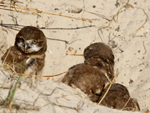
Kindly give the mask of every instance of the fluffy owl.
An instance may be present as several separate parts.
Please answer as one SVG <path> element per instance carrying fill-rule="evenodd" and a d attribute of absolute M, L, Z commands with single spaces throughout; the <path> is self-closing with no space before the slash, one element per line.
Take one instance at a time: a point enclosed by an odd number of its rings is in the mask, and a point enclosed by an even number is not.
<path fill-rule="evenodd" d="M 104 88 L 107 82 L 107 78 L 106 78 L 104 73 L 97 67 L 86 64 L 82 63 L 84 64 L 79 64 L 70 68 L 68 72 L 67 72 L 65 76 L 62 80 L 62 82 L 70 86 L 73 84 L 74 85 L 86 94 L 87 94 L 91 101 L 96 102 L 98 101 L 99 97 L 99 96 L 101 92 Z"/>
<path fill-rule="evenodd" d="M 116 109 L 119 109 L 131 111 L 139 111 L 140 109 L 139 105 L 136 99 L 132 98 L 131 99 L 128 91 L 126 87 L 120 84 L 116 83 L 115 83 L 113 84 L 112 85 L 105 97 L 102 101 L 101 104 L 108 107 Z M 107 90 L 108 89 L 108 85 L 102 93 L 100 99 L 101 99 Z"/>
<path fill-rule="evenodd" d="M 101 70 L 102 71 L 107 74 L 108 77 L 112 80 L 114 76 L 114 56 L 112 51 L 111 48 L 103 43 L 99 42 L 100 43 L 94 43 L 85 48 L 84 53 L 85 63 L 90 64 L 90 65 L 99 67 Z"/>
<path fill-rule="evenodd" d="M 2 62 L 6 63 L 13 66 L 14 70 L 18 73 L 24 72 L 22 73 L 29 75 L 33 74 L 37 74 L 37 72 L 41 71 L 44 65 L 45 61 L 45 52 L 47 49 L 47 45 L 46 38 L 43 32 L 39 29 L 35 27 L 29 26 L 25 26 L 27 27 L 22 28 L 16 36 L 16 37 L 15 41 L 14 46 L 10 47 L 2 57 Z"/>
<path fill-rule="evenodd" d="M 69 85 L 70 87 L 72 84 L 74 85 L 86 94 L 87 94 L 91 101 L 96 102 L 97 102 L 102 91 L 107 84 L 108 83 L 108 79 L 106 78 L 105 73 L 111 78 L 113 77 L 113 76 L 114 56 L 110 48 L 104 44 L 102 43 L 96 43 L 92 44 L 86 48 L 85 47 L 84 53 L 85 61 L 83 64 L 79 64 L 69 69 L 68 71 L 62 80 L 62 82 Z"/>

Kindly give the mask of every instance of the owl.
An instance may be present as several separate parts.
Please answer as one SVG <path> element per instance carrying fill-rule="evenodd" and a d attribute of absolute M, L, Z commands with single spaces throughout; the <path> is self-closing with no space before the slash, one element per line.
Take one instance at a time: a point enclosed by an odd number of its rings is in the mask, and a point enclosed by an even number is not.
<path fill-rule="evenodd" d="M 45 53 L 47 49 L 47 43 L 46 38 L 43 32 L 39 29 L 35 27 L 29 26 L 25 26 L 27 27 L 22 28 L 16 36 L 14 46 L 10 47 L 2 57 L 1 59 L 3 63 L 6 63 L 13 67 L 14 70 L 18 73 L 23 73 L 27 75 L 37 74 L 37 73 L 41 71 L 44 66 L 45 62 Z"/>
<path fill-rule="evenodd" d="M 74 66 L 70 68 L 68 72 L 67 72 L 65 76 L 62 80 L 62 82 L 70 86 L 74 85 L 86 94 L 87 94 L 91 101 L 96 102 L 98 101 L 99 97 L 99 96 L 101 92 L 104 88 L 107 82 L 107 78 L 106 78 L 104 73 L 97 67 L 86 64 L 82 63 L 84 64 L 79 64 Z"/>
<path fill-rule="evenodd" d="M 90 65 L 99 67 L 101 70 L 102 71 L 107 74 L 107 75 L 110 79 L 111 80 L 113 79 L 114 75 L 114 56 L 112 51 L 111 48 L 103 43 L 99 42 L 100 43 L 94 43 L 90 45 L 84 49 L 84 54 L 85 62 L 86 64 L 90 64 Z"/>
<path fill-rule="evenodd" d="M 132 98 L 131 99 L 128 91 L 126 87 L 120 84 L 116 83 L 115 83 L 113 84 L 112 85 L 105 97 L 102 101 L 101 104 L 108 107 L 116 109 L 119 109 L 131 111 L 139 111 L 140 109 L 139 105 L 136 99 Z M 100 97 L 100 101 L 101 99 L 107 90 L 108 89 L 108 85 L 102 93 Z"/>
<path fill-rule="evenodd" d="M 83 64 L 79 64 L 70 68 L 62 80 L 62 82 L 70 86 L 73 84 L 74 85 L 86 94 L 87 94 L 91 101 L 96 102 L 98 102 L 99 97 L 101 93 L 106 86 L 108 82 L 108 80 L 105 74 L 107 74 L 108 73 L 110 78 L 114 77 L 113 76 L 114 57 L 112 52 L 110 48 L 104 44 L 102 43 L 95 43 L 85 48 L 84 53 L 85 61 Z"/>

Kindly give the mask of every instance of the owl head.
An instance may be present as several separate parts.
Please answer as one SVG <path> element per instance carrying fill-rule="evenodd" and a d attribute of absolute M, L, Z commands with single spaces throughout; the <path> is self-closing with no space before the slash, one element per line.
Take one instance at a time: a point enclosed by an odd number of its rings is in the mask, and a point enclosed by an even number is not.
<path fill-rule="evenodd" d="M 111 48 L 103 43 L 99 42 L 100 43 L 94 43 L 85 48 L 84 53 L 85 62 L 86 60 L 95 59 L 99 59 L 104 60 L 102 61 L 109 63 L 107 62 L 112 63 L 114 63 L 114 56 L 112 51 Z"/>
<path fill-rule="evenodd" d="M 41 54 L 45 53 L 46 49 L 47 49 L 47 45 L 46 38 L 43 32 L 39 29 L 35 27 L 31 26 L 27 26 L 23 28 L 22 28 L 16 36 L 15 45 L 18 49 L 24 53 L 29 54 Z"/>

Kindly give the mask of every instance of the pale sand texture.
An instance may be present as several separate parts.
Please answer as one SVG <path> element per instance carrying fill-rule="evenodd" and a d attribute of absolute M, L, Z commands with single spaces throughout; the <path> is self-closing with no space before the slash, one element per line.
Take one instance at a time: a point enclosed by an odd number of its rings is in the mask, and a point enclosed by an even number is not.
<path fill-rule="evenodd" d="M 82 63 L 84 60 L 83 56 L 73 56 L 70 54 L 82 54 L 85 47 L 95 42 L 103 42 L 111 46 L 115 56 L 115 74 L 118 70 L 119 74 L 115 82 L 121 83 L 127 87 L 130 93 L 131 97 L 136 98 L 138 101 L 142 112 L 150 109 L 150 75 L 149 77 L 150 69 L 149 62 L 150 50 L 149 52 L 150 44 L 150 26 L 149 28 L 150 23 L 149 19 L 150 13 L 150 2 L 147 0 L 130 0 L 127 5 L 127 0 L 118 0 L 119 4 L 117 8 L 115 5 L 117 0 L 47 0 L 23 0 L 16 4 L 26 6 L 47 12 L 51 12 L 80 18 L 91 19 L 98 19 L 96 20 L 85 21 L 64 17 L 41 13 L 29 12 L 30 14 L 16 13 L 18 12 L 0 9 L 0 21 L 4 24 L 14 24 L 14 19 L 17 19 L 17 23 L 20 25 L 29 26 L 29 25 L 49 28 L 73 28 L 94 25 L 93 27 L 90 27 L 78 29 L 55 29 L 42 29 L 46 37 L 49 38 L 64 40 L 68 41 L 68 44 L 61 41 L 47 40 L 48 46 L 46 53 L 46 61 L 45 66 L 41 75 L 55 75 L 67 71 L 72 66 L 79 63 Z M 59 82 L 64 75 L 57 77 L 52 77 L 47 80 L 47 78 L 41 78 L 41 82 L 32 83 L 34 87 L 30 88 L 27 83 L 27 80 L 21 79 L 21 85 L 16 92 L 13 103 L 20 105 L 27 108 L 37 108 L 40 110 L 28 110 L 22 109 L 17 112 L 30 113 L 38 112 L 41 113 L 78 113 L 76 112 L 85 113 L 130 113 L 126 111 L 115 110 L 100 106 L 94 103 L 90 103 L 85 94 L 81 94 L 86 98 L 81 100 L 81 95 L 74 89 Z M 6 50 L 6 49 L 14 44 L 15 36 L 18 31 L 4 27 L 0 27 L 0 43 L 1 51 L 0 58 Z M 8 87 L 17 80 L 7 79 L 10 77 L 10 73 L 6 72 L 2 73 L 4 68 L 0 67 L 0 85 L 3 86 Z M 5 99 L 9 91 L 8 89 L 0 89 L 0 100 Z M 15 112 L 15 110 L 9 111 L 10 110 L 0 108 L 0 112 Z M 66 56 L 69 47 L 74 49 Z M 6 0 L 3 2 L 10 3 L 10 1 Z M 120 12 L 118 16 L 113 16 L 119 12 Z M 15 27 L 19 30 L 23 27 Z M 0 6 L 0 8 L 7 9 L 1 6 Z M 51 103 L 57 104 L 55 106 Z M 45 95 L 50 94 L 52 95 Z"/>

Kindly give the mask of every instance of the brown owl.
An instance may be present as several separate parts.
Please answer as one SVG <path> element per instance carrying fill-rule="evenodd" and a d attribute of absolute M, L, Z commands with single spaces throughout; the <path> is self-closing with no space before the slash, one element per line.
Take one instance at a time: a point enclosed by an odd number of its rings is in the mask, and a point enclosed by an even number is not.
<path fill-rule="evenodd" d="M 111 48 L 103 43 L 99 42 L 100 43 L 94 43 L 85 48 L 84 53 L 85 62 L 86 64 L 90 64 L 90 65 L 99 67 L 101 70 L 102 71 L 107 74 L 110 79 L 112 80 L 114 76 L 114 56 L 112 51 Z"/>
<path fill-rule="evenodd" d="M 96 102 L 98 101 L 99 97 L 99 96 L 101 92 L 104 88 L 107 81 L 107 79 L 104 74 L 98 67 L 94 66 L 93 66 L 86 64 L 82 63 L 84 64 L 79 64 L 71 68 L 70 69 L 66 74 L 64 78 L 63 77 L 62 82 L 70 86 L 73 84 L 74 85 L 86 94 L 87 94 L 91 101 Z"/>
<path fill-rule="evenodd" d="M 69 69 L 62 81 L 62 82 L 67 84 L 70 86 L 73 84 L 86 94 L 87 94 L 90 99 L 94 102 L 97 102 L 101 93 L 101 92 L 107 84 L 108 82 L 108 80 L 105 75 L 106 73 L 111 79 L 113 76 L 114 58 L 112 51 L 109 47 L 102 43 L 96 43 L 92 44 L 86 48 L 85 47 L 84 53 L 85 61 L 83 64 L 79 64 Z"/>
<path fill-rule="evenodd" d="M 119 109 L 131 111 L 139 111 L 140 109 L 139 105 L 136 99 L 132 98 L 131 99 L 128 91 L 126 87 L 120 84 L 116 83 L 115 83 L 113 84 L 112 85 L 105 97 L 102 101 L 101 104 L 108 107 L 116 109 Z M 102 93 L 100 97 L 100 99 L 101 99 L 107 90 L 108 89 L 108 85 Z"/>
<path fill-rule="evenodd" d="M 21 73 L 23 71 L 24 74 L 30 75 L 32 74 L 36 74 L 43 68 L 45 61 L 45 52 L 47 49 L 47 45 L 46 38 L 43 32 L 39 29 L 35 27 L 29 26 L 25 26 L 27 27 L 22 28 L 16 36 L 15 42 L 14 46 L 10 47 L 2 57 L 3 58 L 1 58 L 3 62 L 8 64 L 13 65 L 14 68 L 17 73 Z M 24 72 L 23 70 L 25 68 Z"/>

